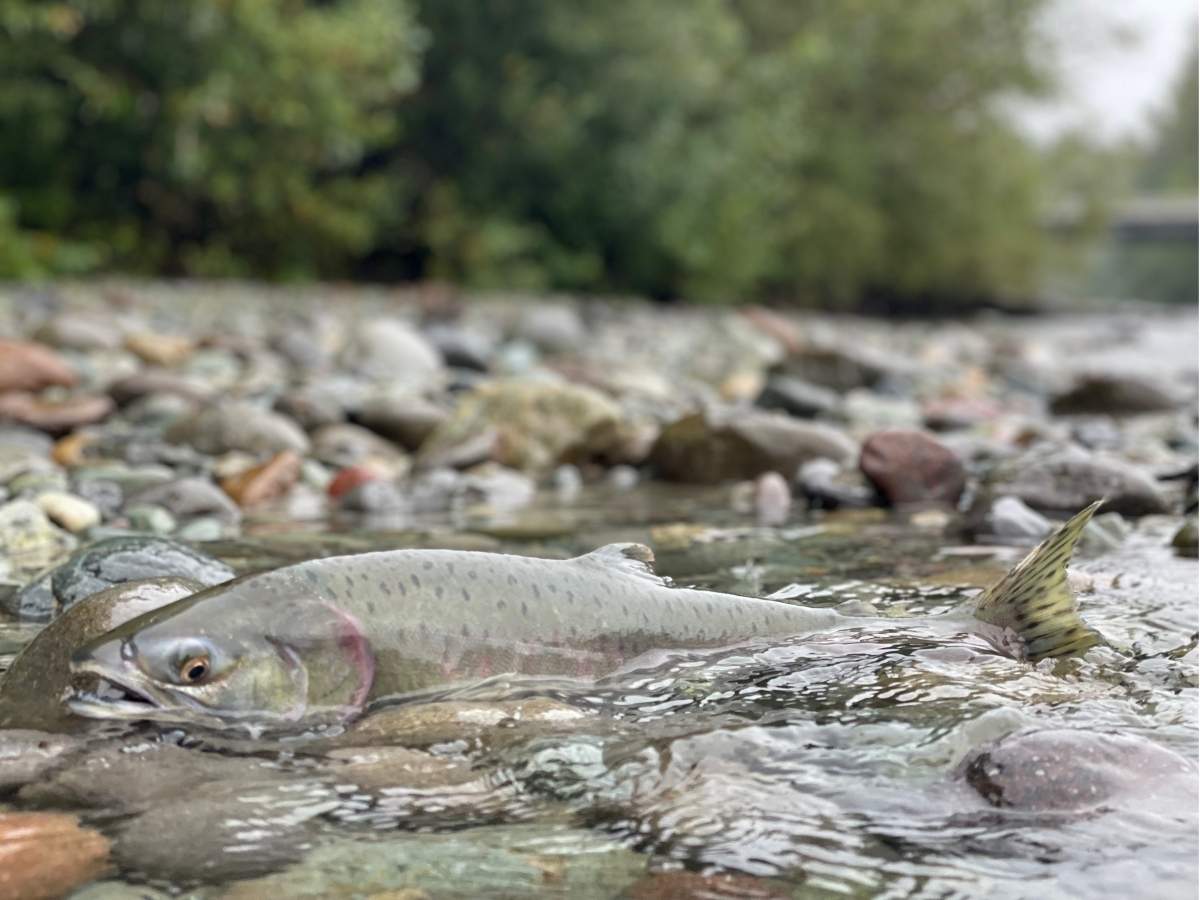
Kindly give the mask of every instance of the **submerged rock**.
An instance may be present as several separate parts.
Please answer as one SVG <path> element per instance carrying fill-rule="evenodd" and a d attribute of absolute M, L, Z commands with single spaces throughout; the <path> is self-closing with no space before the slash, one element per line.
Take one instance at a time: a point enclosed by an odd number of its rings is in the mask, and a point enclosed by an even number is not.
<path fill-rule="evenodd" d="M 1194 812 L 1197 773 L 1190 762 L 1141 737 L 1060 729 L 1011 734 L 976 751 L 961 764 L 962 777 L 992 806 L 1032 811 L 1075 811 L 1116 804 L 1142 808 L 1149 806 L 1174 806 Z"/>
<path fill-rule="evenodd" d="M 875 506 L 878 496 L 858 467 L 845 466 L 828 459 L 818 459 L 802 464 L 796 476 L 797 485 L 811 508 L 818 509 L 861 508 Z"/>
<path fill-rule="evenodd" d="M 69 659 L 74 650 L 96 637 L 135 617 L 201 590 L 205 585 L 186 578 L 168 577 L 127 582 L 96 592 L 74 604 L 23 648 L 0 679 L 0 728 L 34 728 L 46 731 L 64 730 L 80 723 L 61 702 L 71 681 Z"/>
<path fill-rule="evenodd" d="M 727 408 L 694 413 L 675 422 L 664 429 L 651 451 L 650 460 L 662 476 L 670 480 L 699 483 L 717 483 L 730 480 L 752 479 L 766 472 L 775 471 L 791 476 L 804 463 L 821 457 L 844 463 L 852 458 L 857 448 L 852 440 L 832 426 L 793 419 L 784 415 L 752 409 Z"/>
<path fill-rule="evenodd" d="M 349 900 L 360 897 L 419 898 L 428 896 L 453 900 L 475 900 L 482 897 L 526 897 L 554 895 L 582 897 L 621 897 L 646 869 L 648 858 L 595 831 L 555 825 L 507 825 L 447 834 L 395 834 L 382 841 L 335 840 L 309 854 L 303 862 L 268 878 L 233 885 L 222 895 L 222 900 L 258 900 L 263 897 L 318 898 L 325 900 Z"/>
<path fill-rule="evenodd" d="M 0 794 L 5 795 L 27 784 L 41 780 L 52 769 L 62 764 L 64 760 L 86 748 L 87 742 L 82 738 L 36 730 L 13 728 L 5 724 L 0 732 Z M 3 704 L 3 690 L 0 686 L 0 704 Z"/>
<path fill-rule="evenodd" d="M 76 816 L 44 812 L 0 813 L 0 900 L 52 900 L 102 875 L 109 867 L 109 841 L 97 832 L 81 826 Z"/>
<path fill-rule="evenodd" d="M 966 471 L 962 462 L 954 452 L 927 433 L 915 430 L 896 429 L 873 433 L 864 441 L 860 461 L 860 468 L 889 502 L 895 505 L 925 502 L 956 504 L 966 484 Z"/>

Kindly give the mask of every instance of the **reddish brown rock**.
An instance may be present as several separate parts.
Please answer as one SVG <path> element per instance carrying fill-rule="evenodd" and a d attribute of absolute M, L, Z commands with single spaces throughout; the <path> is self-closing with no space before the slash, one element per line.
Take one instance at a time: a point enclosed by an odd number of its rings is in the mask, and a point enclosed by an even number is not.
<path fill-rule="evenodd" d="M 953 504 L 958 500 L 965 486 L 966 474 L 963 464 L 955 453 L 925 432 L 905 428 L 875 432 L 864 441 L 860 461 L 861 470 L 891 504 L 934 502 Z"/>
<path fill-rule="evenodd" d="M 689 900 L 726 898 L 743 900 L 777 900 L 793 897 L 793 892 L 785 886 L 771 881 L 746 875 L 717 873 L 707 874 L 679 870 L 650 873 L 631 886 L 628 895 L 632 900 Z"/>
<path fill-rule="evenodd" d="M 328 495 L 334 499 L 338 499 L 353 489 L 367 482 L 377 480 L 382 477 L 379 472 L 368 466 L 349 466 L 340 470 L 330 482 L 327 488 Z"/>
<path fill-rule="evenodd" d="M 221 488 L 243 508 L 254 506 L 284 495 L 292 488 L 299 475 L 302 462 L 301 457 L 292 450 L 284 450 L 262 464 L 221 480 Z"/>
<path fill-rule="evenodd" d="M 37 391 L 49 386 L 72 386 L 77 380 L 75 372 L 58 354 L 44 345 L 37 343 L 0 339 L 0 391 Z"/>
<path fill-rule="evenodd" d="M 109 841 L 97 832 L 81 827 L 74 816 L 52 813 L 21 812 L 0 815 L 0 900 L 49 900 L 63 896 L 76 887 L 100 877 L 108 868 Z"/>
<path fill-rule="evenodd" d="M 105 418 L 114 408 L 113 400 L 104 395 L 82 395 L 58 401 L 44 400 L 29 392 L 9 392 L 0 394 L 0 421 L 12 421 L 55 434 L 67 432 L 81 426 L 95 423 Z"/>

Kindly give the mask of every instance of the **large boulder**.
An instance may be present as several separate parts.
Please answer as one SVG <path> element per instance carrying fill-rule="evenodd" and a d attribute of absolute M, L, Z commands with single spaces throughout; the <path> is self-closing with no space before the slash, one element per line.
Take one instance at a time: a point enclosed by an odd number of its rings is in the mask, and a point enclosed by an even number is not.
<path fill-rule="evenodd" d="M 717 483 L 732 480 L 752 479 L 766 472 L 776 471 L 791 479 L 802 464 L 814 459 L 825 458 L 841 463 L 853 459 L 858 446 L 839 430 L 829 425 L 797 420 L 783 415 L 750 408 L 711 408 L 682 418 L 663 429 L 651 452 L 650 460 L 662 476 L 670 480 L 697 483 Z"/>

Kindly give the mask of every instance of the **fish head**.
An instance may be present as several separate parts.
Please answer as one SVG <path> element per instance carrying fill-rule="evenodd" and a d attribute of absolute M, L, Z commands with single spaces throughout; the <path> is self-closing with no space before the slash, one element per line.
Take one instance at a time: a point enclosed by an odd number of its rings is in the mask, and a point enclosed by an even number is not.
<path fill-rule="evenodd" d="M 343 612 L 308 598 L 293 604 L 263 604 L 271 610 L 227 602 L 219 586 L 132 620 L 76 650 L 71 662 L 74 690 L 67 703 L 72 712 L 92 718 L 142 720 L 224 729 L 244 727 L 253 733 L 300 730 L 346 720 L 362 709 L 373 680 L 373 659 L 356 623 Z"/>

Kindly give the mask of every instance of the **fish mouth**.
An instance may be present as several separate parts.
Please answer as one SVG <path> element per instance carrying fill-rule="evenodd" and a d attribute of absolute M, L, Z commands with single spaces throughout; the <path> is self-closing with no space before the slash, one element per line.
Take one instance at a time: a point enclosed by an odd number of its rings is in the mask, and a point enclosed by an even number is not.
<path fill-rule="evenodd" d="M 65 702 L 68 708 L 74 713 L 92 718 L 113 719 L 142 719 L 154 717 L 162 709 L 162 705 L 144 688 L 132 683 L 130 679 L 121 679 L 99 666 L 85 664 L 72 666 L 75 677 Z"/>

